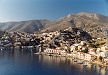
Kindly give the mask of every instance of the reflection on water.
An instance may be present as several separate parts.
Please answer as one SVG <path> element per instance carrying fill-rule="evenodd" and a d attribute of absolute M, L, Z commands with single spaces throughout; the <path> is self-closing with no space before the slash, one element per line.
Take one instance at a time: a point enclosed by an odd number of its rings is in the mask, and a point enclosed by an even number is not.
<path fill-rule="evenodd" d="M 107 75 L 108 74 L 107 70 L 108 71 L 107 67 L 104 67 L 100 69 L 99 68 L 98 64 L 95 69 L 93 66 L 95 65 L 88 63 L 90 62 L 85 62 L 83 63 L 88 65 L 86 67 L 82 65 L 84 64 L 78 64 L 77 62 L 73 62 L 72 59 L 68 59 L 64 57 L 60 57 L 46 56 L 39 55 L 39 61 L 43 63 L 42 64 L 45 66 L 47 66 L 52 65 L 50 66 L 54 65 L 52 66 L 57 67 L 63 68 L 63 72 L 64 71 L 66 70 L 67 74 L 71 75 L 69 74 L 73 73 L 75 75 L 79 75 L 77 74 L 82 75 Z M 78 62 L 82 61 L 83 60 L 78 60 Z"/>
<path fill-rule="evenodd" d="M 78 64 L 77 62 L 73 62 L 73 60 L 72 59 L 68 59 L 64 57 L 55 57 L 51 56 L 37 55 L 34 54 L 35 50 L 31 49 L 23 49 L 25 50 L 17 49 L 14 50 L 10 49 L 6 49 L 8 50 L 0 51 L 0 75 L 108 75 L 108 68 L 104 67 L 100 69 L 99 70 L 99 66 L 96 66 L 94 69 L 93 65 L 88 63 L 89 62 L 85 62 L 83 63 L 88 65 L 87 66 L 83 66 L 83 64 Z M 78 60 L 79 63 L 82 60 Z"/>

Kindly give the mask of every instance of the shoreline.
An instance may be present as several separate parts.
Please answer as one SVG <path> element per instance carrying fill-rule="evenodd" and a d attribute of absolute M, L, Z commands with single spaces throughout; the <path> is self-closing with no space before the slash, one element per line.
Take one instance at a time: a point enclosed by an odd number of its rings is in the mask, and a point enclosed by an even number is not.
<path fill-rule="evenodd" d="M 89 63 L 94 65 L 102 66 L 102 67 L 108 67 L 108 65 L 107 65 L 101 62 L 97 62 L 97 61 L 87 61 L 88 60 L 78 59 L 78 58 L 75 58 L 71 56 L 65 55 L 65 56 L 62 55 L 58 55 L 58 54 L 49 54 L 44 52 L 37 52 L 37 53 L 33 53 L 37 55 L 47 55 L 47 56 L 54 56 L 54 57 L 66 57 L 67 59 L 71 59 L 71 60 L 76 59 L 76 60 L 82 60 L 83 61 L 89 62 Z M 80 64 L 80 62 L 77 62 L 78 63 Z M 76 62 L 76 61 L 75 61 Z M 83 63 L 82 63 L 83 64 Z"/>

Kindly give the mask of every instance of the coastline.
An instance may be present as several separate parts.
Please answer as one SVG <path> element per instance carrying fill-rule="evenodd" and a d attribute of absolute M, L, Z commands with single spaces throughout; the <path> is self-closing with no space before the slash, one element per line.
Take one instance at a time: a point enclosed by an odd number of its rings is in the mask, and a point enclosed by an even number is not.
<path fill-rule="evenodd" d="M 95 61 L 89 61 L 77 58 L 72 57 L 74 56 L 64 55 L 66 56 L 55 54 L 50 54 L 43 52 L 38 52 L 33 54 L 40 55 L 44 55 L 56 57 L 66 57 L 68 59 L 75 60 L 73 59 L 78 60 L 80 60 L 85 61 L 91 64 L 96 65 L 103 67 L 108 67 L 108 65 L 98 61 L 99 62 Z M 79 64 L 83 64 L 84 66 L 84 64 L 80 62 L 75 61 L 73 62 L 77 62 Z"/>

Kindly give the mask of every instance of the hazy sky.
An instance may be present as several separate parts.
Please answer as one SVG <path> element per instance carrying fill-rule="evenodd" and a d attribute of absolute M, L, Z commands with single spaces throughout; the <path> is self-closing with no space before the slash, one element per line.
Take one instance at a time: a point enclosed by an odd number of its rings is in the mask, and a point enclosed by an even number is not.
<path fill-rule="evenodd" d="M 87 12 L 97 13 L 101 14 L 106 15 L 108 16 L 107 4 L 106 0 L 0 0 L 0 22 L 7 21 L 16 21 L 25 20 L 40 19 L 46 19 L 53 20 L 67 15 L 71 13 Z"/>

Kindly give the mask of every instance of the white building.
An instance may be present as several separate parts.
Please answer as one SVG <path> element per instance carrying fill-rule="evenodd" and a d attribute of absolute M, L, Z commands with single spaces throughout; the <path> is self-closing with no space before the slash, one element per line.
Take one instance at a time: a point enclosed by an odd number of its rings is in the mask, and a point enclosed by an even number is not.
<path fill-rule="evenodd" d="M 106 46 L 102 47 L 101 46 L 101 50 L 104 52 L 107 52 L 108 51 L 108 47 Z"/>
<path fill-rule="evenodd" d="M 108 57 L 108 52 L 100 52 L 98 55 L 98 56 L 107 57 Z"/>
<path fill-rule="evenodd" d="M 86 42 L 85 41 L 81 41 L 81 44 L 82 46 L 86 44 Z"/>
<path fill-rule="evenodd" d="M 70 48 L 70 50 L 71 52 L 75 50 L 76 48 L 73 44 Z"/>

